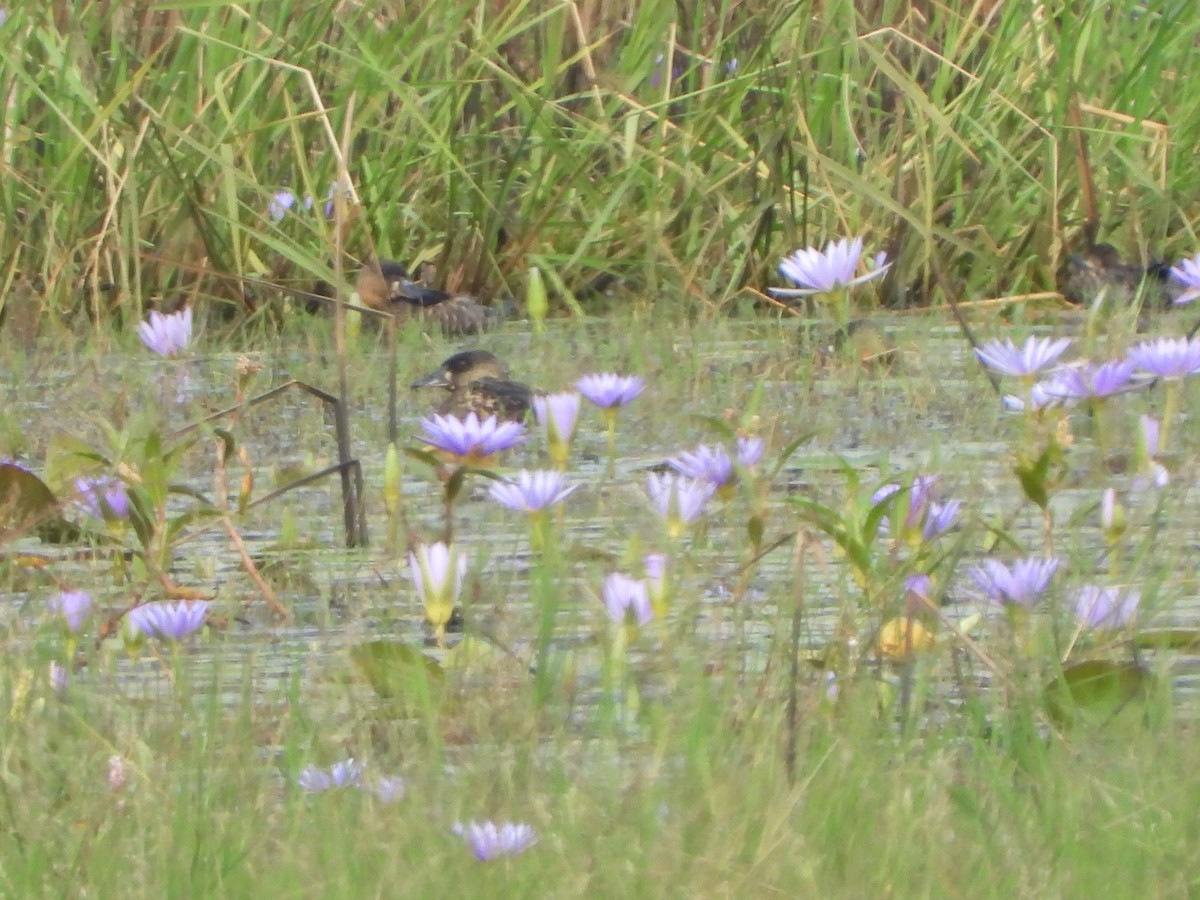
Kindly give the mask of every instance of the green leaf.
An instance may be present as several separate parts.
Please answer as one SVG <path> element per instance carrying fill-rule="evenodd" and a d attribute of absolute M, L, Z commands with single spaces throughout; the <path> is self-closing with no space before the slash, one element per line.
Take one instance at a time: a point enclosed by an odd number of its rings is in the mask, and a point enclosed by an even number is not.
<path fill-rule="evenodd" d="M 429 707 L 438 701 L 445 674 L 441 666 L 420 649 L 398 641 L 376 640 L 351 647 L 350 656 L 356 667 L 382 700 L 399 701 L 419 707 Z"/>
<path fill-rule="evenodd" d="M 1195 653 L 1200 652 L 1200 629 L 1184 628 L 1168 628 L 1142 631 L 1133 636 L 1132 641 L 1135 647 L 1142 650 L 1174 650 Z"/>
<path fill-rule="evenodd" d="M 42 541 L 53 544 L 70 543 L 80 540 L 82 533 L 78 527 L 64 519 L 59 513 L 59 503 L 48 487 L 35 475 L 16 465 L 0 463 L 0 532 L 32 526 Z"/>
<path fill-rule="evenodd" d="M 1148 669 L 1133 662 L 1102 659 L 1087 659 L 1065 665 L 1062 674 L 1047 686 L 1046 695 L 1047 711 L 1054 720 L 1064 725 L 1085 723 L 1105 724 L 1126 709 L 1144 713 L 1146 700 L 1155 686 L 1155 678 Z"/>

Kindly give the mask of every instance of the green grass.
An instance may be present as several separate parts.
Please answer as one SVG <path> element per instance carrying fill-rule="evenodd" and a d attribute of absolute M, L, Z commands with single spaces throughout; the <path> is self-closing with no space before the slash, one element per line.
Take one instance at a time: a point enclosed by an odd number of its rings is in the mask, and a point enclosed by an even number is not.
<path fill-rule="evenodd" d="M 217 591 L 214 627 L 179 652 L 130 661 L 119 640 L 97 641 L 93 618 L 65 699 L 53 695 L 46 668 L 72 648 L 44 601 L 61 586 L 91 588 L 108 611 L 163 593 L 148 563 L 68 558 L 33 574 L 5 559 L 0 624 L 0 892 L 14 896 L 988 896 L 1187 895 L 1199 884 L 1195 694 L 1163 691 L 1099 724 L 1066 726 L 1046 708 L 1042 689 L 1069 658 L 1129 659 L 1128 635 L 1077 637 L 1065 603 L 1070 587 L 1096 580 L 1141 585 L 1148 623 L 1193 626 L 1190 494 L 1196 438 L 1176 424 L 1171 489 L 1148 501 L 1096 464 L 1092 419 L 1072 413 L 1073 444 L 1049 523 L 1022 495 L 1010 469 L 1027 433 L 1006 415 L 958 341 L 929 335 L 939 313 L 894 322 L 903 362 L 888 379 L 836 360 L 822 369 L 790 328 L 753 312 L 783 253 L 855 233 L 899 258 L 882 300 L 942 304 L 944 284 L 968 298 L 1050 289 L 1064 248 L 1080 244 L 1086 215 L 1074 139 L 1084 133 L 1100 205 L 1099 235 L 1132 256 L 1194 252 L 1197 25 L 1185 6 L 1148 16 L 1134 0 L 1038 13 L 1010 1 L 990 20 L 905 2 L 643 4 L 627 23 L 616 8 L 515 4 L 390 5 L 190 5 L 153 13 L 96 2 L 72 20 L 20 9 L 0 31 L 0 83 L 6 85 L 0 244 L 1 349 L 10 384 L 0 416 L 0 453 L 23 458 L 65 496 L 81 442 L 148 482 L 164 478 L 213 494 L 215 431 L 169 467 L 145 440 L 233 402 L 231 353 L 171 365 L 148 359 L 130 331 L 147 305 L 192 303 L 201 315 L 200 355 L 234 342 L 267 366 L 254 390 L 294 377 L 333 385 L 329 320 L 242 313 L 279 294 L 256 283 L 248 296 L 226 274 L 302 286 L 333 273 L 336 252 L 432 261 L 448 286 L 522 299 L 529 267 L 543 271 L 557 316 L 541 337 L 515 324 L 486 339 L 523 380 L 551 390 L 593 370 L 640 373 L 652 388 L 621 417 L 618 477 L 603 483 L 604 433 L 594 412 L 581 429 L 561 551 L 527 556 L 523 523 L 482 499 L 477 477 L 459 502 L 456 532 L 471 557 L 467 616 L 517 656 L 448 675 L 442 697 L 378 698 L 351 663 L 352 646 L 381 636 L 418 644 L 424 628 L 399 549 L 383 541 L 382 480 L 387 360 L 371 327 L 350 341 L 349 397 L 375 544 L 345 554 L 333 486 L 232 517 L 258 561 L 291 570 L 271 578 L 294 620 L 275 624 L 220 528 L 187 537 L 169 550 L 174 581 Z M 690 540 L 672 546 L 640 497 L 641 468 L 718 433 L 714 418 L 768 438 L 767 470 L 794 439 L 811 435 L 776 479 L 765 510 L 748 491 L 725 503 Z M 876 541 L 857 573 L 788 495 L 824 504 L 836 525 L 862 527 L 867 498 L 883 479 L 935 470 L 968 506 L 960 530 L 932 548 Z M 1023 629 L 991 614 L 963 636 L 950 627 L 970 612 L 969 561 L 1053 552 L 1067 560 L 1053 601 Z M 295 399 L 247 412 L 231 429 L 262 496 L 276 467 L 333 457 L 332 438 L 316 405 Z M 597 601 L 602 577 L 670 549 L 677 593 L 671 618 L 634 636 L 626 659 Z M 947 607 L 936 649 L 903 666 L 878 659 L 876 633 L 900 608 L 903 576 L 928 569 Z M 298 773 L 353 756 L 408 783 L 405 799 L 387 805 L 357 790 L 305 795 Z M 478 865 L 449 829 L 456 820 L 524 820 L 538 829 L 538 845 L 514 859 Z M 300 211 L 275 225 L 264 210 L 280 187 L 321 199 L 340 177 L 358 198 L 340 224 Z M 404 490 L 410 522 L 424 540 L 441 530 L 439 484 L 409 459 Z M 458 347 L 410 327 L 399 337 L 402 386 Z M 1096 527 L 1099 489 L 1115 483 L 1129 508 L 1131 531 L 1112 547 Z M 1122 397 L 1109 419 L 1114 452 L 1127 448 L 1137 413 L 1162 403 L 1157 394 Z M 1094 333 L 1087 351 L 1110 357 L 1134 339 L 1126 322 Z M 556 608 L 553 642 L 535 675 L 527 669 L 544 609 Z M 1161 687 L 1189 655 L 1144 653 Z M 772 553 L 752 563 L 748 525 L 758 512 Z M 285 520 L 317 550 L 270 549 Z M 404 394 L 401 434 L 413 435 L 426 400 Z M 130 768 L 120 790 L 106 780 L 111 756 Z M 235 503 L 243 462 L 229 457 L 227 479 Z M 183 373 L 203 387 L 174 402 Z M 5 551 L 43 548 L 8 534 Z M 818 661 L 838 673 L 835 701 Z M 1030 429 L 1044 443 L 1058 422 Z"/>
<path fill-rule="evenodd" d="M 908 2 L 822 4 L 643 4 L 630 22 L 603 3 L 580 21 L 575 7 L 457 3 L 420 9 L 356 3 L 340 7 L 187 5 L 183 10 L 109 12 L 106 3 L 56 25 L 48 12 L 12 11 L 0 60 L 6 98 L 0 214 L 13 225 L 0 238 L 3 283 L 31 292 L 33 309 L 51 319 L 195 299 L 253 306 L 274 295 L 260 286 L 244 297 L 234 275 L 306 286 L 317 276 L 331 277 L 335 251 L 431 261 L 450 287 L 521 299 L 529 267 L 542 269 L 561 311 L 603 308 L 597 280 L 616 275 L 624 302 L 717 311 L 745 291 L 777 282 L 777 259 L 799 246 L 860 233 L 901 261 L 890 300 L 941 303 L 938 269 L 968 298 L 1051 289 L 1064 247 L 1080 245 L 1085 217 L 1076 137 L 1085 137 L 1099 202 L 1099 235 L 1132 256 L 1190 254 L 1197 178 L 1190 160 L 1200 124 L 1194 92 L 1197 25 L 1181 3 L 1148 15 L 1132 0 L 1031 19 L 1021 4 L 1003 4 L 988 21 L 937 7 L 927 20 Z M 317 215 L 293 215 L 279 227 L 264 215 L 273 192 L 283 187 L 321 199 L 340 177 L 357 198 L 340 230 Z"/>

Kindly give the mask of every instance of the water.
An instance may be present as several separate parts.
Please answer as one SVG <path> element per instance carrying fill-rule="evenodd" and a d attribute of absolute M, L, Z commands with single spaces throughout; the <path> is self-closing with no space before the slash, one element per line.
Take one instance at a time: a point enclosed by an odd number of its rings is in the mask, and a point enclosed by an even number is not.
<path fill-rule="evenodd" d="M 810 496 L 839 509 L 846 493 L 845 464 L 853 466 L 867 495 L 887 478 L 919 471 L 942 473 L 941 493 L 965 501 L 964 527 L 970 534 L 951 589 L 942 595 L 948 619 L 956 621 L 980 608 L 963 573 L 984 533 L 1043 553 L 1044 521 L 1032 504 L 1022 502 L 1011 464 L 1020 423 L 1005 413 L 956 330 L 904 320 L 894 326 L 906 336 L 897 370 L 888 376 L 843 366 L 816 372 L 785 325 L 726 323 L 712 339 L 698 332 L 623 352 L 619 336 L 591 359 L 575 338 L 536 368 L 527 335 L 492 335 L 487 345 L 503 358 L 525 363 L 515 374 L 544 389 L 564 389 L 581 373 L 615 368 L 613 356 L 641 357 L 650 389 L 620 416 L 616 473 L 605 479 L 607 444 L 601 417 L 585 407 L 574 450 L 572 478 L 585 486 L 569 498 L 560 544 L 566 555 L 556 642 L 563 648 L 589 645 L 608 627 L 598 597 L 603 573 L 619 570 L 639 575 L 639 554 L 669 547 L 642 491 L 646 470 L 678 451 L 715 438 L 706 417 L 746 425 L 769 440 L 762 470 L 773 471 L 777 454 L 799 435 L 811 436 L 777 472 L 766 508 L 768 544 L 799 527 L 789 496 Z M 248 551 L 260 566 L 287 571 L 288 579 L 270 578 L 292 616 L 282 623 L 271 618 L 220 524 L 195 528 L 176 550 L 173 577 L 179 584 L 213 591 L 224 627 L 189 651 L 187 661 L 201 679 L 218 656 L 226 674 L 250 663 L 258 689 L 275 695 L 294 678 L 321 681 L 333 661 L 358 643 L 383 637 L 421 646 L 430 633 L 407 576 L 403 549 L 385 547 L 386 522 L 380 494 L 387 419 L 385 354 L 370 345 L 352 358 L 353 447 L 364 465 L 371 548 L 345 551 L 338 478 L 299 489 L 237 521 Z M 75 434 L 98 441 L 104 422 L 159 421 L 172 428 L 233 403 L 233 356 L 221 355 L 175 364 L 146 359 L 66 360 L 38 366 L 37 387 L 13 383 L 7 391 L 8 416 L 23 431 L 34 470 L 67 421 Z M 713 647 L 713 655 L 753 670 L 763 667 L 794 597 L 793 541 L 785 540 L 740 585 L 749 505 L 739 499 L 717 507 L 687 545 L 674 549 L 678 625 Z M 524 519 L 486 498 L 486 479 L 473 475 L 455 506 L 454 536 L 471 558 L 470 620 L 522 658 L 534 645 L 528 575 L 533 562 Z M 244 412 L 234 430 L 261 497 L 278 471 L 301 462 L 318 469 L 336 458 L 332 429 L 318 400 L 296 392 Z M 1149 609 L 1154 624 L 1200 625 L 1194 578 L 1186 561 L 1196 545 L 1198 517 L 1176 499 L 1157 520 L 1161 531 L 1146 554 L 1132 553 L 1125 570 L 1163 582 Z M 814 532 L 820 543 L 806 553 L 803 574 L 806 653 L 819 655 L 844 620 L 845 603 L 858 592 L 833 541 Z M 1054 497 L 1055 552 L 1072 560 L 1062 584 L 1092 581 L 1084 563 L 1111 568 L 1093 509 L 1100 496 L 1093 477 L 1077 477 Z M 441 487 L 415 460 L 407 460 L 402 490 L 410 524 L 423 539 L 434 540 L 443 530 Z M 326 389 L 337 383 L 331 366 L 304 354 L 265 355 L 252 394 L 291 377 L 307 377 Z M 107 565 L 63 561 L 54 567 L 62 583 L 94 590 L 102 606 L 117 611 L 129 601 L 124 589 L 108 587 Z M 189 488 L 213 497 L 213 442 L 202 438 L 184 460 L 180 477 Z M 37 583 L 11 594 L 4 620 L 20 634 L 39 613 L 47 587 Z M 161 661 L 144 658 L 119 663 L 117 685 L 137 696 Z M 400 410 L 401 436 L 410 436 L 437 397 L 402 391 Z M 410 351 L 401 363 L 400 384 L 431 367 L 455 348 Z M 537 438 L 503 461 L 511 468 L 548 466 Z M 1183 497 L 1195 473 L 1186 454 L 1178 456 L 1171 489 Z M 1190 661 L 1175 668 L 1177 687 L 1194 696 L 1196 668 Z M 276 546 L 285 515 L 296 524 L 299 549 Z M 235 498 L 245 469 L 236 458 L 228 461 L 229 493 Z M 191 501 L 179 495 L 170 506 L 177 512 Z M 745 592 L 736 608 L 730 599 L 739 587 Z M 870 646 L 869 628 L 860 635 L 864 650 Z M 1145 500 L 1133 513 L 1148 517 Z"/>

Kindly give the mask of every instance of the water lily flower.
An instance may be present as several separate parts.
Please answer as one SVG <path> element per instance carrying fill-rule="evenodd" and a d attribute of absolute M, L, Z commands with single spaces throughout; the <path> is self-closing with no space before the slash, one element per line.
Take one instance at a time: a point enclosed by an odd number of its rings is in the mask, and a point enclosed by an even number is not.
<path fill-rule="evenodd" d="M 80 501 L 90 514 L 99 519 L 119 519 L 127 517 L 129 513 L 129 501 L 125 484 L 121 480 L 108 476 L 100 476 L 92 478 L 77 478 L 74 483 Z"/>
<path fill-rule="evenodd" d="M 49 665 L 49 672 L 48 672 L 50 687 L 55 696 L 61 699 L 64 697 L 69 687 L 70 678 L 70 674 L 68 669 L 56 660 L 52 660 Z"/>
<path fill-rule="evenodd" d="M 644 556 L 644 564 L 646 575 L 645 581 L 648 595 L 653 610 L 660 616 L 664 615 L 666 611 L 669 592 L 668 567 L 668 558 L 665 554 L 651 553 Z"/>
<path fill-rule="evenodd" d="M 863 247 L 863 238 L 857 237 L 852 241 L 845 239 L 827 242 L 823 252 L 811 247 L 803 249 L 784 259 L 780 265 L 781 273 L 795 283 L 801 286 L 797 289 L 770 288 L 768 292 L 775 296 L 794 298 L 829 292 L 839 288 L 848 288 L 881 277 L 892 265 L 886 262 L 886 252 L 881 252 L 872 259 L 870 268 L 865 274 L 856 275 Z"/>
<path fill-rule="evenodd" d="M 951 529 L 956 521 L 962 506 L 962 501 L 956 500 L 951 500 L 946 502 L 930 501 L 926 507 L 924 521 L 922 527 L 922 537 L 927 542 L 934 540 Z"/>
<path fill-rule="evenodd" d="M 1054 407 L 1058 407 L 1064 405 L 1064 398 L 1052 392 L 1050 387 L 1054 380 L 1053 375 L 1050 379 L 1033 384 L 1030 390 L 1030 395 L 1028 399 L 1023 398 L 1013 395 L 1004 395 L 1002 401 L 1004 408 L 1011 412 L 1023 412 L 1028 409 L 1035 412 Z"/>
<path fill-rule="evenodd" d="M 1169 483 L 1170 478 L 1168 470 L 1156 458 L 1159 452 L 1160 423 L 1157 419 L 1148 415 L 1141 415 L 1139 423 L 1139 439 L 1135 454 L 1139 475 L 1135 478 L 1134 485 L 1135 490 L 1143 490 L 1148 487 L 1165 488 Z"/>
<path fill-rule="evenodd" d="M 1011 568 L 996 560 L 986 559 L 971 571 L 971 576 L 993 603 L 1002 606 L 1012 605 L 1029 608 L 1046 589 L 1059 564 L 1059 560 L 1052 558 L 1031 558 L 1016 561 Z"/>
<path fill-rule="evenodd" d="M 275 193 L 268 207 L 268 214 L 271 219 L 276 222 L 282 221 L 295 204 L 297 199 L 295 195 L 290 191 L 286 190 L 282 190 Z"/>
<path fill-rule="evenodd" d="M 439 637 L 443 635 L 461 593 L 467 567 L 466 557 L 461 554 L 451 545 L 439 542 L 430 545 L 420 544 L 408 556 L 410 576 L 430 622 L 436 629 Z"/>
<path fill-rule="evenodd" d="M 1200 371 L 1200 338 L 1168 338 L 1164 337 L 1143 342 L 1131 348 L 1127 353 L 1127 358 L 1139 368 L 1157 377 L 1169 380 L 1181 379 Z"/>
<path fill-rule="evenodd" d="M 1187 304 L 1200 296 L 1200 253 L 1193 258 L 1182 260 L 1179 264 L 1169 270 L 1170 276 L 1176 281 L 1187 289 L 1174 300 L 1175 305 Z"/>
<path fill-rule="evenodd" d="M 525 440 L 524 424 L 510 421 L 500 422 L 494 414 L 481 421 L 476 413 L 470 411 L 464 419 L 449 415 L 438 415 L 421 419 L 421 440 L 464 462 L 477 462 L 518 445 Z"/>
<path fill-rule="evenodd" d="M 52 612 L 61 613 L 64 617 L 71 632 L 78 632 L 92 611 L 93 602 L 90 593 L 79 591 L 62 591 L 48 599 L 48 607 Z"/>
<path fill-rule="evenodd" d="M 186 308 L 173 314 L 165 315 L 157 311 L 151 311 L 147 321 L 140 323 L 138 330 L 141 339 L 145 346 L 162 357 L 172 357 L 184 351 L 190 342 L 192 335 L 192 309 Z"/>
<path fill-rule="evenodd" d="M 382 804 L 389 804 L 398 801 L 404 797 L 406 790 L 406 783 L 404 779 L 398 776 L 383 776 L 376 779 L 369 785 L 363 786 L 363 790 L 371 794 Z"/>
<path fill-rule="evenodd" d="M 199 629 L 204 622 L 211 604 L 209 601 L 156 601 L 133 608 L 128 614 L 127 618 L 130 628 L 135 635 L 141 634 L 166 640 L 179 641 Z"/>
<path fill-rule="evenodd" d="M 1019 349 L 1010 339 L 988 341 L 975 349 L 976 357 L 987 367 L 1003 375 L 1028 378 L 1042 371 L 1057 360 L 1072 342 L 1069 338 L 1050 339 L 1030 336 Z"/>
<path fill-rule="evenodd" d="M 1041 385 L 1048 396 L 1072 400 L 1088 400 L 1101 399 L 1139 388 L 1141 384 L 1131 381 L 1135 367 L 1131 360 L 1126 359 L 1107 362 L 1099 365 L 1089 363 L 1062 369 Z"/>
<path fill-rule="evenodd" d="M 932 498 L 932 493 L 938 481 L 936 474 L 914 476 L 908 491 L 907 505 L 904 509 L 902 532 L 915 536 L 918 526 L 921 539 L 929 542 L 949 530 L 955 522 L 962 506 L 961 501 L 936 502 Z M 898 483 L 888 483 L 876 490 L 871 498 L 871 506 L 875 507 L 902 491 L 902 485 Z M 884 516 L 879 522 L 879 535 L 890 534 L 891 525 L 889 517 Z"/>
<path fill-rule="evenodd" d="M 490 821 L 477 823 L 473 821 L 466 824 L 455 823 L 452 828 L 453 833 L 463 839 L 468 845 L 479 861 L 486 862 L 501 856 L 512 856 L 520 854 L 536 843 L 537 837 L 533 827 L 527 824 L 504 822 L 498 825 Z"/>
<path fill-rule="evenodd" d="M 576 384 L 577 389 L 593 404 L 605 410 L 614 409 L 627 405 L 645 389 L 645 381 L 638 376 L 623 376 L 611 373 L 600 373 L 581 377 Z"/>
<path fill-rule="evenodd" d="M 654 614 L 649 595 L 648 587 L 645 581 L 633 579 L 621 573 L 613 573 L 605 577 L 602 587 L 602 598 L 611 620 L 619 624 L 624 624 L 631 620 L 638 625 L 644 625 L 653 619 Z"/>
<path fill-rule="evenodd" d="M 647 492 L 653 506 L 667 524 L 668 533 L 677 538 L 683 534 L 688 524 L 700 517 L 717 488 L 710 482 L 669 474 L 652 474 L 647 478 Z"/>
<path fill-rule="evenodd" d="M 313 765 L 306 766 L 297 779 L 298 785 L 308 793 L 318 793 L 333 789 L 340 789 L 360 786 L 363 772 L 361 764 L 351 758 L 334 764 L 328 769 L 323 769 Z"/>
<path fill-rule="evenodd" d="M 737 437 L 736 442 L 736 452 L 738 464 L 748 469 L 758 464 L 764 451 L 765 443 L 763 439 L 758 437 Z"/>
<path fill-rule="evenodd" d="M 694 451 L 686 451 L 668 461 L 668 465 L 680 474 L 688 478 L 705 481 L 719 488 L 732 484 L 735 474 L 733 462 L 724 448 L 720 446 L 699 445 Z"/>
<path fill-rule="evenodd" d="M 1073 601 L 1073 610 L 1079 622 L 1086 627 L 1101 629 L 1120 629 L 1134 620 L 1141 600 L 1141 594 L 1137 590 L 1129 589 L 1123 591 L 1117 588 L 1086 585 L 1079 589 Z"/>
<path fill-rule="evenodd" d="M 489 490 L 490 496 L 502 505 L 510 509 L 532 513 L 538 512 L 561 502 L 580 485 L 567 485 L 565 476 L 559 471 L 542 470 L 536 471 L 521 470 L 513 480 L 493 482 Z"/>
<path fill-rule="evenodd" d="M 533 397 L 532 405 L 536 419 L 546 436 L 551 456 L 557 464 L 565 467 L 569 454 L 570 446 L 576 426 L 581 402 L 581 394 L 574 392 L 562 393 Z"/>

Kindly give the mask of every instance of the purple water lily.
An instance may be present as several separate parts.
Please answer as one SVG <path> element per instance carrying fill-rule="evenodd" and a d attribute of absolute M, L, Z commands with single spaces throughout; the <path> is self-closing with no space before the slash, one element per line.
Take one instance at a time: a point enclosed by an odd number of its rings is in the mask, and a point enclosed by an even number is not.
<path fill-rule="evenodd" d="M 133 633 L 173 641 L 180 641 L 200 628 L 204 622 L 211 604 L 209 601 L 156 601 L 133 608 L 127 615 L 127 620 Z"/>
<path fill-rule="evenodd" d="M 1062 369 L 1041 385 L 1046 395 L 1063 399 L 1074 400 L 1103 399 L 1139 388 L 1142 384 L 1132 381 L 1135 365 L 1131 360 L 1125 359 L 1098 364 L 1087 363 Z"/>
<path fill-rule="evenodd" d="M 182 353 L 189 345 L 192 335 L 192 309 L 187 308 L 169 315 L 164 315 L 157 311 L 152 311 L 147 320 L 139 324 L 139 336 L 146 347 L 162 357 L 171 357 Z"/>
<path fill-rule="evenodd" d="M 490 821 L 480 822 L 473 821 L 466 824 L 455 823 L 452 828 L 453 833 L 465 841 L 479 861 L 486 862 L 502 856 L 512 856 L 520 854 L 537 842 L 536 833 L 531 825 L 509 822 L 503 822 L 498 825 Z"/>
<path fill-rule="evenodd" d="M 90 514 L 99 519 L 122 519 L 129 515 L 129 501 L 125 484 L 119 479 L 109 476 L 98 476 L 90 478 L 77 478 L 74 483 L 80 501 Z"/>
<path fill-rule="evenodd" d="M 1185 259 L 1169 270 L 1169 274 L 1176 281 L 1187 289 L 1173 301 L 1177 305 L 1186 304 L 1200 297 L 1200 253 L 1191 259 Z"/>
<path fill-rule="evenodd" d="M 811 247 L 800 250 L 782 261 L 779 268 L 782 274 L 801 287 L 795 289 L 783 288 L 770 288 L 768 293 L 781 297 L 803 297 L 832 291 L 839 288 L 848 288 L 881 277 L 890 268 L 885 252 L 878 253 L 871 261 L 869 270 L 861 275 L 856 275 L 863 249 L 863 239 L 858 237 L 852 240 L 846 239 L 828 242 L 823 252 Z"/>
<path fill-rule="evenodd" d="M 600 373 L 583 376 L 576 383 L 577 390 L 593 404 L 603 409 L 615 409 L 629 404 L 645 389 L 645 381 L 638 376 L 624 376 L 611 373 Z"/>
<path fill-rule="evenodd" d="M 690 451 L 686 451 L 668 461 L 668 465 L 681 475 L 689 478 L 707 482 L 719 488 L 733 483 L 735 477 L 734 464 L 724 447 L 718 446 L 701 445 Z"/>
<path fill-rule="evenodd" d="M 1170 380 L 1181 379 L 1200 371 L 1200 338 L 1168 338 L 1164 337 L 1143 342 L 1131 348 L 1126 357 L 1139 368 L 1157 377 Z"/>
<path fill-rule="evenodd" d="M 943 502 L 933 501 L 933 492 L 938 480 L 937 474 L 915 476 L 910 485 L 906 505 L 900 501 L 905 516 L 902 530 L 908 532 L 920 526 L 922 540 L 930 541 L 938 537 L 953 527 L 961 510 L 962 502 L 957 500 Z M 871 506 L 875 507 L 899 493 L 904 487 L 898 483 L 888 483 L 876 490 L 871 497 Z M 879 533 L 885 536 L 889 534 L 892 526 L 888 516 L 880 520 Z"/>
<path fill-rule="evenodd" d="M 758 437 L 737 437 L 736 442 L 736 452 L 738 463 L 745 468 L 751 468 L 758 464 L 764 451 L 765 443 L 763 439 Z"/>
<path fill-rule="evenodd" d="M 268 206 L 268 214 L 271 219 L 276 222 L 282 221 L 293 207 L 297 201 L 296 196 L 290 191 L 284 190 L 275 193 Z"/>
<path fill-rule="evenodd" d="M 1011 339 L 997 339 L 986 342 L 975 349 L 976 357 L 987 367 L 1003 375 L 1028 378 L 1042 371 L 1056 361 L 1071 344 L 1070 338 L 1051 339 L 1031 336 L 1018 348 Z"/>
<path fill-rule="evenodd" d="M 1134 620 L 1141 601 L 1141 593 L 1135 590 L 1087 585 L 1080 588 L 1073 601 L 1073 609 L 1077 619 L 1083 626 L 1098 629 L 1121 629 Z"/>
<path fill-rule="evenodd" d="M 649 595 L 648 585 L 645 581 L 633 579 L 621 573 L 613 573 L 605 577 L 602 587 L 602 598 L 609 615 L 614 622 L 621 624 L 631 621 L 638 625 L 644 625 L 653 619 L 654 614 Z"/>
<path fill-rule="evenodd" d="M 323 769 L 313 765 L 306 766 L 297 779 L 298 785 L 308 793 L 318 793 L 334 789 L 341 789 L 361 786 L 363 770 L 361 764 L 352 758 L 334 764 L 328 769 Z"/>
<path fill-rule="evenodd" d="M 569 455 L 570 444 L 576 428 L 581 401 L 581 394 L 574 392 L 562 393 L 533 397 L 532 405 L 536 419 L 546 437 L 551 455 L 559 465 L 564 465 Z"/>
<path fill-rule="evenodd" d="M 1022 412 L 1028 409 L 1034 412 L 1038 412 L 1044 409 L 1062 406 L 1065 398 L 1055 395 L 1049 388 L 1055 379 L 1053 375 L 1049 379 L 1035 383 L 1030 389 L 1030 394 L 1027 399 L 1011 395 L 1004 395 L 1002 401 L 1004 408 L 1011 412 Z"/>
<path fill-rule="evenodd" d="M 677 475 L 651 473 L 647 480 L 647 492 L 652 504 L 661 517 L 666 521 L 669 533 L 676 536 L 682 535 L 688 524 L 701 516 L 717 488 L 710 482 L 688 478 Z"/>
<path fill-rule="evenodd" d="M 534 471 L 522 470 L 511 480 L 493 482 L 489 490 L 490 496 L 502 505 L 510 509 L 533 513 L 543 510 L 562 501 L 580 485 L 568 485 L 565 477 L 561 472 L 544 470 Z"/>
<path fill-rule="evenodd" d="M 421 419 L 422 434 L 419 439 L 462 461 L 477 462 L 518 445 L 525 440 L 524 425 L 516 422 L 500 422 L 495 415 L 482 420 L 472 411 L 464 418 L 446 415 L 438 415 Z"/>
<path fill-rule="evenodd" d="M 1060 562 L 1056 558 L 1030 558 L 1015 561 L 1011 568 L 996 560 L 986 559 L 971 571 L 971 576 L 992 602 L 1000 606 L 1014 605 L 1027 608 L 1031 607 L 1046 589 Z"/>
<path fill-rule="evenodd" d="M 93 603 L 91 595 L 86 592 L 78 591 L 62 591 L 47 600 L 48 608 L 53 612 L 62 614 L 71 632 L 78 632 L 92 611 Z"/>

